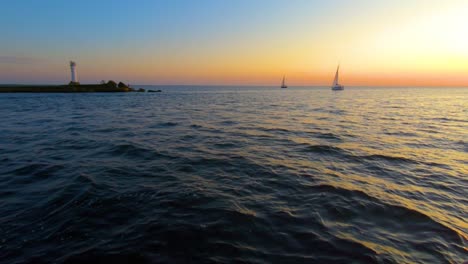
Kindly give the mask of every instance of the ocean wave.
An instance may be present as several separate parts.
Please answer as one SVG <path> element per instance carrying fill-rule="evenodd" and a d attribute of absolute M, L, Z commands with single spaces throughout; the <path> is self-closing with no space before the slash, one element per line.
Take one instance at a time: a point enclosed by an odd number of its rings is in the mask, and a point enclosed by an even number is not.
<path fill-rule="evenodd" d="M 108 262 L 167 263 L 192 262 L 305 263 L 461 263 L 466 260 L 465 190 L 466 144 L 462 131 L 463 112 L 459 111 L 460 102 L 450 101 L 450 89 L 444 91 L 445 104 L 426 104 L 433 94 L 418 89 L 418 97 L 405 96 L 391 99 L 395 90 L 354 88 L 339 94 L 312 89 L 277 90 L 249 88 L 248 93 L 239 88 L 167 88 L 167 93 L 156 101 L 144 94 L 48 95 L 1 95 L 0 164 L 0 263 L 55 263 Z M 395 108 L 391 113 L 374 110 L 377 105 L 381 108 Z M 446 119 L 440 119 L 434 113 L 451 113 Z"/>
<path fill-rule="evenodd" d="M 321 154 L 335 154 L 342 155 L 346 153 L 347 152 L 338 147 L 333 146 L 329 145 L 308 145 L 302 148 L 302 152 L 312 153 Z"/>
<path fill-rule="evenodd" d="M 310 134 L 318 138 L 327 139 L 331 140 L 342 141 L 342 137 L 336 134 L 332 133 L 325 133 L 315 132 L 311 132 Z"/>
<path fill-rule="evenodd" d="M 326 184 L 310 185 L 308 188 L 313 188 L 315 192 L 324 193 L 337 194 L 349 203 L 351 201 L 354 205 L 353 207 L 341 206 L 329 207 L 328 212 L 335 221 L 338 219 L 350 221 L 350 218 L 361 218 L 365 221 L 377 221 L 382 222 L 381 227 L 388 228 L 392 231 L 402 232 L 402 228 L 408 231 L 417 232 L 431 232 L 435 234 L 441 234 L 448 241 L 457 241 L 457 243 L 463 243 L 463 239 L 460 237 L 458 232 L 433 218 L 421 211 L 408 207 L 396 204 L 386 202 L 370 195 L 362 190 L 348 189 Z M 401 226 L 400 222 L 403 218 L 405 222 L 405 227 Z M 431 235 L 423 235 L 427 238 L 431 238 Z"/>
<path fill-rule="evenodd" d="M 93 155 L 105 155 L 111 157 L 127 157 L 130 159 L 141 160 L 145 160 L 149 161 L 164 158 L 169 159 L 173 159 L 177 158 L 170 155 L 164 154 L 152 148 L 143 147 L 137 144 L 133 143 L 121 143 L 121 144 L 109 146 L 105 148 L 100 148 L 102 149 L 97 152 Z"/>
<path fill-rule="evenodd" d="M 396 156 L 377 154 L 371 154 L 373 155 L 356 156 L 357 158 L 362 159 L 374 161 L 380 160 L 392 162 L 396 162 L 401 163 L 399 162 L 412 163 L 417 163 L 419 162 L 412 159 L 400 156 Z"/>
<path fill-rule="evenodd" d="M 155 124 L 154 124 L 147 126 L 150 128 L 161 128 L 170 127 L 174 127 L 179 125 L 179 123 L 175 122 L 163 122 Z"/>

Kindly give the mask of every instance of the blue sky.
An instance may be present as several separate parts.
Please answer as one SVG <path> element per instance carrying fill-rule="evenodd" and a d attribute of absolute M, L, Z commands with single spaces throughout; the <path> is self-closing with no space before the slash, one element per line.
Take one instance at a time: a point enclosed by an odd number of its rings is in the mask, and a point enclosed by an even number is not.
<path fill-rule="evenodd" d="M 247 37 L 264 30 L 274 31 L 276 26 L 279 38 L 281 34 L 281 29 L 303 16 L 319 18 L 327 13 L 334 13 L 333 0 L 324 5 L 321 1 L 299 0 L 288 1 L 274 0 L 248 1 L 244 0 L 219 1 L 215 0 L 191 1 L 176 0 L 112 1 L 105 0 L 99 1 L 83 0 L 79 1 L 8 1 L 2 4 L 2 15 L 0 19 L 0 29 L 3 35 L 2 53 L 33 54 L 40 52 L 64 51 L 79 52 L 88 48 L 105 49 L 127 45 L 139 41 L 157 41 L 163 44 L 171 44 L 186 40 L 205 40 L 209 42 L 232 34 Z M 316 30 L 319 25 L 310 24 L 310 30 Z M 295 5 L 283 4 L 294 1 Z M 119 43 L 108 43 L 114 41 Z"/>

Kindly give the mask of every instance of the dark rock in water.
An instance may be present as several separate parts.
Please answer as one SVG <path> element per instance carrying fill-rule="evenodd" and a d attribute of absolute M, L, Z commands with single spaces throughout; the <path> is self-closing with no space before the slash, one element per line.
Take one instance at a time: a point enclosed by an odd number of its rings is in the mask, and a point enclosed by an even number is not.
<path fill-rule="evenodd" d="M 146 92 L 163 92 L 160 90 L 149 90 Z"/>
<path fill-rule="evenodd" d="M 145 92 L 145 89 L 141 88 L 136 91 L 138 92 Z"/>

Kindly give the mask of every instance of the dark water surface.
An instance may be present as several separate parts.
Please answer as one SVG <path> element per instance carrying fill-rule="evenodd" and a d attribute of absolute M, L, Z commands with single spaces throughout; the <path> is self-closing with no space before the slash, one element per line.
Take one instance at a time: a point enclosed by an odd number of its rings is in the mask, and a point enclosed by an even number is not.
<path fill-rule="evenodd" d="M 156 87 L 164 93 L 98 94 L 0 94 L 0 263 L 81 263 L 85 262 L 120 263 L 242 262 L 255 263 L 458 263 L 468 260 L 468 89 L 378 88 L 350 88 L 342 92 L 334 92 L 324 88 L 297 88 L 281 90 L 276 88 L 196 87 Z"/>

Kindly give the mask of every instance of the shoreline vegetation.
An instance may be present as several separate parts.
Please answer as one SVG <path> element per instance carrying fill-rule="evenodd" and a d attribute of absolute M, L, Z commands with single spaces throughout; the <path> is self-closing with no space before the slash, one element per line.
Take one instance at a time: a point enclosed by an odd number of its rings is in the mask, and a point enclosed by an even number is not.
<path fill-rule="evenodd" d="M 67 85 L 0 85 L 0 93 L 75 93 L 98 92 L 146 92 L 144 88 L 137 89 L 133 88 L 128 85 L 121 82 L 117 83 L 111 80 L 106 83 L 104 81 L 100 84 L 83 84 L 71 82 Z M 152 89 L 151 92 L 161 92 L 161 90 L 154 91 Z"/>

